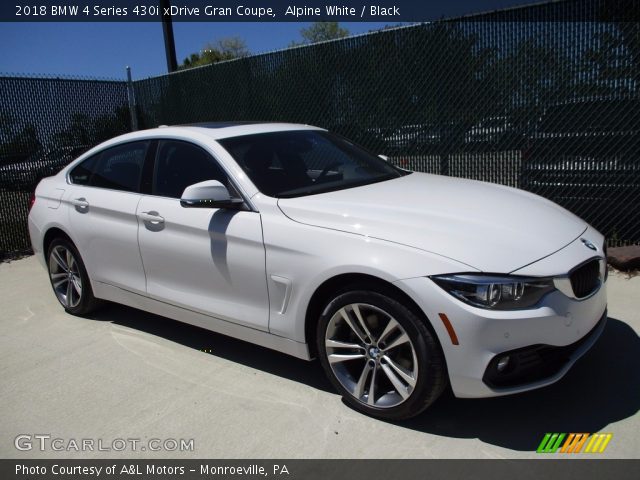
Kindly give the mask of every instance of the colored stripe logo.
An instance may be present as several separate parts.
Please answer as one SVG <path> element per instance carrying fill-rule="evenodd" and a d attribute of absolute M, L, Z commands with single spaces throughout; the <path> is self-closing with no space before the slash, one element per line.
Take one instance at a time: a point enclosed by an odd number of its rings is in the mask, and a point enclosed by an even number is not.
<path fill-rule="evenodd" d="M 546 433 L 536 451 L 538 453 L 599 453 L 603 453 L 607 447 L 612 437 L 612 433 L 596 433 L 592 434 L 586 433 Z"/>

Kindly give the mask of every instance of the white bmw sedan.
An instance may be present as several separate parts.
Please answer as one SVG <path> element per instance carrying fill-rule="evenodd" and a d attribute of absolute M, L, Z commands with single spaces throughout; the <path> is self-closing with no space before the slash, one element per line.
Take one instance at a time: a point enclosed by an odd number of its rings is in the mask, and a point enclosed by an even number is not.
<path fill-rule="evenodd" d="M 457 397 L 486 397 L 520 392 L 556 382 L 595 343 L 606 322 L 606 258 L 604 236 L 578 218 L 550 201 L 525 192 L 492 184 L 401 170 L 345 139 L 313 126 L 271 123 L 215 123 L 153 129 L 124 135 L 94 147 L 54 176 L 42 180 L 36 190 L 28 222 L 33 249 L 47 269 L 55 295 L 68 313 L 85 316 L 104 300 L 121 303 L 307 359 L 318 358 L 334 386 L 352 407 L 381 418 L 400 419 L 416 415 L 436 400 L 448 384 Z"/>

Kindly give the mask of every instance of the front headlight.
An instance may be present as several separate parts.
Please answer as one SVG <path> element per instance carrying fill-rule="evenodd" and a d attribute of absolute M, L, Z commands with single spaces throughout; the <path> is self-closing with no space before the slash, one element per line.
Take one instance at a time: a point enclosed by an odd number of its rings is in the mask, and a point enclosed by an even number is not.
<path fill-rule="evenodd" d="M 473 306 L 489 309 L 508 310 L 530 308 L 534 306 L 548 293 L 556 289 L 551 278 L 536 278 L 512 276 L 503 276 L 472 274 L 454 274 L 450 275 L 434 276 L 430 277 L 436 284 L 455 297 Z"/>

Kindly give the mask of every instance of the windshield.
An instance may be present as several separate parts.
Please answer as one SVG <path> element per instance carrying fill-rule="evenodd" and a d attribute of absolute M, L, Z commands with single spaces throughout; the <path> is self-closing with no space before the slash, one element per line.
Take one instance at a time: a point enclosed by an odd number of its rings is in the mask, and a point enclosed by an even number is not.
<path fill-rule="evenodd" d="M 354 187 L 399 177 L 405 173 L 378 157 L 342 138 L 324 131 L 307 130 L 265 133 L 222 139 L 218 142 L 230 153 L 260 191 L 266 195 L 279 198 L 285 198 L 302 196 Z"/>

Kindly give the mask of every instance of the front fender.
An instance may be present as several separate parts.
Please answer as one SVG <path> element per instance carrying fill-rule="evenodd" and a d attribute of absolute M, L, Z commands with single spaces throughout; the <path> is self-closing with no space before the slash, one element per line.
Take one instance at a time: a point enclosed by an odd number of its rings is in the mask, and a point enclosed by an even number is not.
<path fill-rule="evenodd" d="M 469 271 L 469 266 L 435 254 L 411 247 L 366 236 L 298 223 L 285 216 L 277 207 L 274 201 L 270 203 L 263 199 L 260 206 L 266 255 L 266 272 L 270 303 L 269 332 L 300 342 L 305 342 L 305 320 L 307 308 L 314 293 L 327 280 L 343 274 L 364 274 L 392 283 L 400 279 L 459 271 Z"/>

